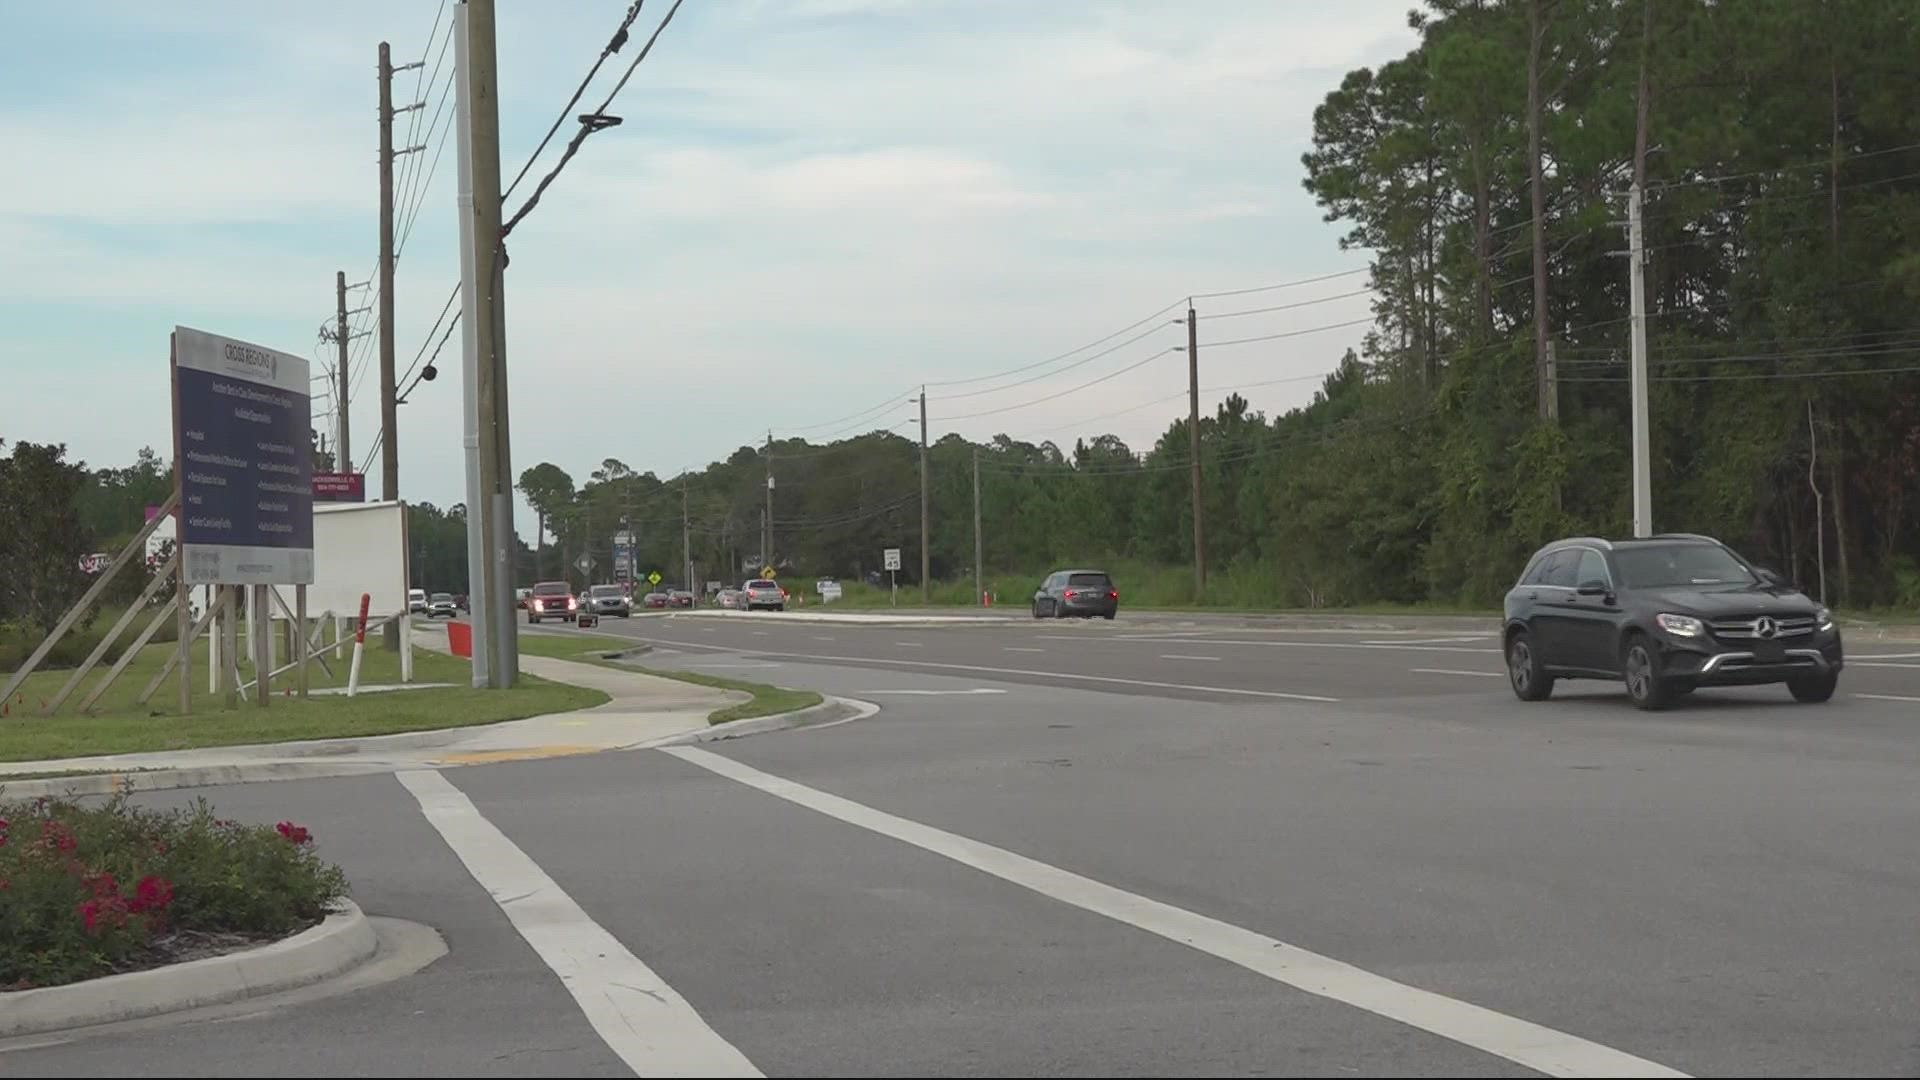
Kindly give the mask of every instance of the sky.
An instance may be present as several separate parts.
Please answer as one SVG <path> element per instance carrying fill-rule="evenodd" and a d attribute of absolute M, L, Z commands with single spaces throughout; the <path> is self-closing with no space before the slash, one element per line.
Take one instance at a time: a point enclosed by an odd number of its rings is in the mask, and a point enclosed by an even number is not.
<path fill-rule="evenodd" d="M 625 122 L 592 137 L 511 239 L 506 305 L 514 470 L 551 460 L 580 480 L 608 456 L 666 478 L 775 435 L 819 438 L 887 427 L 915 436 L 913 396 L 927 382 L 931 434 L 1058 441 L 1109 432 L 1144 450 L 1183 409 L 1185 298 L 1365 269 L 1301 185 L 1313 108 L 1347 71 L 1401 56 L 1413 43 L 1404 0 L 688 0 L 609 110 Z M 341 0 L 323 7 L 212 1 L 170 5 L 86 1 L 10 6 L 0 48 L 0 316 L 0 439 L 60 442 L 92 466 L 129 464 L 140 447 L 170 445 L 166 335 L 178 323 L 314 358 L 316 429 L 333 431 L 320 325 L 333 319 L 335 271 L 370 279 L 377 251 L 376 43 L 426 66 L 395 76 L 395 103 L 427 102 L 400 120 L 395 143 L 427 147 L 398 166 L 404 235 L 395 290 L 398 368 L 434 347 L 428 333 L 459 275 L 450 50 L 441 51 L 452 9 L 438 0 Z M 1196 301 L 1203 316 L 1311 300 L 1323 303 L 1201 321 L 1203 409 L 1235 388 L 1268 413 L 1306 403 L 1363 324 L 1211 349 L 1210 343 L 1365 320 L 1364 272 L 1299 287 Z M 499 0 L 502 172 L 519 171 L 626 11 L 623 0 Z M 463 501 L 459 333 L 400 411 L 400 496 L 444 506 Z M 356 464 L 366 464 L 380 420 L 372 334 L 355 341 L 350 410 Z M 575 113 L 603 99 L 671 2 L 652 0 Z M 515 208 L 573 130 L 570 122 L 508 205 Z M 1032 366 L 1138 322 L 1136 329 L 1090 351 Z"/>

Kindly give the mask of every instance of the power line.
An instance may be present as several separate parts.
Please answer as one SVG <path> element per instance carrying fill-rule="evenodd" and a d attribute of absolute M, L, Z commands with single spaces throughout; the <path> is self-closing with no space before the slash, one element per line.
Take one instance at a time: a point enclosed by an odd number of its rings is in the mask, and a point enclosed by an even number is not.
<path fill-rule="evenodd" d="M 1311 306 L 1348 298 L 1370 294 L 1376 290 L 1369 287 L 1357 290 L 1299 302 L 1236 311 L 1213 313 L 1201 313 L 1197 315 L 1198 320 L 1220 319 L 1275 312 Z"/>
<path fill-rule="evenodd" d="M 1295 337 L 1331 330 L 1373 323 L 1373 316 L 1365 318 L 1290 331 L 1214 342 L 1201 342 L 1199 346 L 1203 349 L 1230 346 Z"/>
<path fill-rule="evenodd" d="M 1192 294 L 1189 299 L 1207 299 L 1279 290 L 1337 279 L 1370 272 L 1374 267 L 1370 266 L 1364 267 L 1257 287 Z"/>
<path fill-rule="evenodd" d="M 929 421 L 948 421 L 970 419 L 1028 408 L 1078 392 L 1132 371 L 1170 353 L 1184 350 L 1179 347 L 1170 347 L 1151 354 L 1131 364 L 1072 388 L 1017 404 L 972 413 L 933 417 Z"/>
<path fill-rule="evenodd" d="M 635 0 L 596 60 L 533 152 L 513 180 L 502 193 L 503 200 L 512 193 L 550 143 L 553 137 L 565 122 L 606 59 L 618 51 L 627 42 L 629 30 L 641 10 L 644 0 Z"/>
<path fill-rule="evenodd" d="M 995 380 L 1019 374 L 1049 365 L 1105 343 L 1136 329 L 1155 319 L 1160 318 L 1180 305 L 1181 301 L 1177 300 L 1164 306 L 1151 314 L 1086 344 L 1048 358 L 996 373 L 958 379 L 930 381 L 924 385 L 931 387 L 953 386 Z"/>
<path fill-rule="evenodd" d="M 913 399 L 912 390 L 889 398 L 875 406 L 835 419 L 814 424 L 776 430 L 791 433 L 810 431 L 839 425 L 846 421 L 861 422 L 866 418 Z"/>
<path fill-rule="evenodd" d="M 943 396 L 932 399 L 942 401 L 957 400 L 996 393 L 1057 376 L 1065 372 L 1106 356 L 1164 330 L 1172 323 L 1152 327 L 1132 337 L 1052 371 L 1042 372 L 1017 381 L 994 387 Z"/>
<path fill-rule="evenodd" d="M 675 0 L 672 5 L 608 96 L 595 111 L 580 118 L 580 127 L 556 164 L 538 183 L 526 202 L 502 226 L 501 235 L 503 239 L 529 214 L 537 207 L 544 193 L 566 167 L 589 135 L 617 123 L 617 119 L 606 116 L 606 110 L 647 56 L 684 1 Z"/>
<path fill-rule="evenodd" d="M 1654 381 L 1683 382 L 1794 380 L 1905 374 L 1920 372 L 1920 366 L 1796 372 L 1721 373 L 1689 376 L 1675 375 L 1650 376 Z M 1563 378 L 1563 382 L 1617 383 L 1629 381 L 1629 376 L 1580 376 Z"/>
<path fill-rule="evenodd" d="M 1771 169 L 1731 174 L 1665 181 L 1648 185 L 1646 192 L 1652 194 L 1666 189 L 1724 183 L 1736 180 L 1773 177 L 1785 172 L 1807 169 L 1832 169 L 1832 161 L 1809 161 L 1779 166 Z M 1860 160 L 1920 149 L 1920 142 L 1871 151 L 1851 154 L 1841 159 L 1842 165 Z"/>

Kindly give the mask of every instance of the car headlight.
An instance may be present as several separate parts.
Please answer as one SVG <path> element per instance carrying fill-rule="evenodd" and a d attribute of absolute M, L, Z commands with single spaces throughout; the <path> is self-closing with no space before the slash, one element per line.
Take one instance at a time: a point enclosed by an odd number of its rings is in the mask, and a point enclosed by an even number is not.
<path fill-rule="evenodd" d="M 1832 629 L 1834 625 L 1832 613 L 1827 607 L 1821 607 L 1816 614 L 1816 622 L 1819 630 L 1824 631 Z"/>
<path fill-rule="evenodd" d="M 1661 629 L 1674 636 L 1690 638 L 1704 635 L 1705 627 L 1701 620 L 1692 616 L 1666 613 L 1657 615 L 1656 620 Z"/>

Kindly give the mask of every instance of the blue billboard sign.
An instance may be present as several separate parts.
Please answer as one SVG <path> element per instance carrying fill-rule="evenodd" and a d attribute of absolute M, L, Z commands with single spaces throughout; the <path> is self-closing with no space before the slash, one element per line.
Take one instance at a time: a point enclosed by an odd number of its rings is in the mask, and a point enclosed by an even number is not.
<path fill-rule="evenodd" d="M 174 332 L 173 387 L 176 474 L 180 485 L 179 536 L 183 570 L 189 584 L 311 584 L 313 580 L 313 507 L 309 365 L 302 357 L 179 326 Z"/>

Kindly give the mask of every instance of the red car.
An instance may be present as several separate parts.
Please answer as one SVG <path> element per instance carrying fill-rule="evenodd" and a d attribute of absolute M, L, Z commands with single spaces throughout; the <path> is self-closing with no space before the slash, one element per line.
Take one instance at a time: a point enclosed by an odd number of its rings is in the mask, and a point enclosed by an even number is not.
<path fill-rule="evenodd" d="M 531 624 L 537 624 L 546 618 L 558 618 L 572 623 L 577 616 L 578 600 L 572 593 L 570 585 L 563 581 L 537 583 L 526 601 L 527 621 Z"/>
<path fill-rule="evenodd" d="M 667 607 L 669 600 L 667 594 L 659 592 L 649 592 L 643 597 L 642 606 L 650 609 Z"/>

